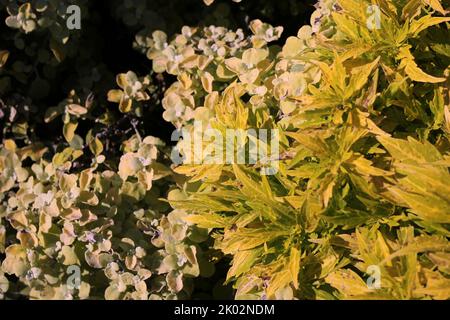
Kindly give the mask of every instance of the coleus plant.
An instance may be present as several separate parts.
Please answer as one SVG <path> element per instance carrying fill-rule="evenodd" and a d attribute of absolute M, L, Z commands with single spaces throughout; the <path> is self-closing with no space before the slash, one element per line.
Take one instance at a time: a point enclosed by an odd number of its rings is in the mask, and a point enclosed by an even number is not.
<path fill-rule="evenodd" d="M 258 20 L 250 22 L 251 36 L 222 27 L 185 28 L 169 42 L 164 32 L 140 33 L 134 45 L 152 60 L 154 73 L 166 72 L 177 77 L 163 98 L 164 120 L 193 133 L 195 120 L 222 133 L 229 129 L 276 129 L 280 134 L 279 166 L 276 175 L 260 175 L 265 163 L 208 165 L 186 163 L 168 168 L 168 150 L 156 138 L 136 134 L 120 143 L 120 153 L 106 154 L 108 147 L 100 140 L 104 131 L 90 130 L 83 139 L 77 122 L 95 119 L 91 95 L 83 101 L 74 90 L 56 107 L 47 109 L 46 123 L 62 116 L 65 142 L 50 151 L 40 142 L 19 146 L 12 139 L 3 139 L 0 151 L 0 299 L 19 293 L 33 299 L 67 298 L 146 299 L 187 298 L 192 293 L 192 277 L 212 275 L 212 257 L 201 250 L 208 233 L 214 241 L 213 249 L 232 259 L 225 281 L 234 285 L 237 299 L 450 299 L 450 247 L 449 240 L 450 206 L 449 173 L 450 159 L 449 52 L 449 1 L 427 0 L 319 0 L 309 26 L 304 26 L 281 47 L 269 44 L 279 39 L 284 28 L 273 27 Z M 117 76 L 118 89 L 109 91 L 108 100 L 119 105 L 120 113 L 141 116 L 154 87 L 149 79 L 131 71 Z M 34 29 L 35 12 L 26 4 L 21 15 L 11 10 L 9 20 L 25 22 L 17 27 L 24 32 Z M 70 286 L 68 267 L 80 266 L 80 283 L 75 289 Z M 0 70 L 10 62 L 10 51 L 0 48 Z M 95 122 L 110 127 L 114 121 L 106 113 Z M 75 166 L 83 155 L 92 161 L 81 168 Z M 380 280 L 375 287 L 370 285 L 375 270 Z M 189 151 L 183 140 L 177 145 L 182 153 Z M 53 49 L 54 56 L 61 61 L 63 51 Z"/>
<path fill-rule="evenodd" d="M 450 190 L 449 186 L 450 146 L 449 66 L 450 60 L 448 1 L 325 0 L 318 3 L 310 25 L 300 28 L 297 36 L 288 38 L 284 47 L 249 44 L 230 57 L 213 52 L 206 54 L 183 39 L 177 47 L 178 52 L 190 52 L 190 58 L 181 59 L 180 68 L 165 71 L 177 74 L 178 80 L 166 93 L 165 107 L 189 107 L 192 113 L 173 112 L 167 120 L 190 131 L 194 120 L 199 120 L 222 132 L 228 129 L 270 128 L 280 130 L 279 171 L 273 176 L 260 175 L 260 165 L 238 165 L 184 164 L 174 169 L 188 178 L 177 193 L 168 198 L 174 208 L 190 213 L 185 220 L 194 225 L 208 229 L 215 240 L 214 247 L 232 258 L 226 281 L 234 284 L 237 299 L 322 299 L 355 298 L 385 299 L 450 298 L 450 228 Z M 366 284 L 373 268 L 379 271 L 380 282 L 376 290 Z M 154 64 L 159 65 L 160 55 L 151 54 Z"/>

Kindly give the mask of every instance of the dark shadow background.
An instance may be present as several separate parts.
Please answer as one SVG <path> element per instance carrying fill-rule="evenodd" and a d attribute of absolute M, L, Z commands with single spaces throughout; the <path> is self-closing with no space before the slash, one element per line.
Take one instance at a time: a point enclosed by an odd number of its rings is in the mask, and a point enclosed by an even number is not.
<path fill-rule="evenodd" d="M 107 91 L 116 87 L 115 78 L 116 74 L 132 70 L 140 76 L 147 74 L 151 69 L 151 62 L 142 54 L 132 48 L 134 37 L 143 27 L 151 25 L 166 32 L 170 36 L 180 31 L 183 25 L 200 26 L 223 23 L 227 28 L 242 28 L 247 34 L 251 33 L 248 27 L 248 22 L 254 19 L 260 19 L 275 26 L 284 26 L 284 32 L 278 44 L 282 45 L 288 36 L 296 35 L 300 26 L 309 23 L 309 18 L 314 9 L 315 0 L 244 0 L 240 3 L 235 3 L 230 0 L 217 0 L 209 7 L 203 4 L 203 0 L 135 0 L 145 2 L 155 15 L 149 19 L 142 19 L 133 26 L 126 25 L 117 9 L 122 0 L 88 0 L 88 14 L 82 14 L 82 29 L 78 31 L 74 52 L 57 66 L 52 66 L 54 77 L 50 79 L 46 78 L 44 70 L 48 66 L 36 64 L 36 56 L 24 54 L 24 50 L 12 50 L 8 64 L 20 61 L 37 69 L 29 73 L 24 81 L 14 83 L 11 90 L 7 92 L 0 92 L 0 99 L 13 105 L 32 104 L 31 110 L 18 110 L 21 117 L 27 120 L 34 119 L 38 124 L 34 132 L 37 140 L 47 140 L 59 143 L 63 141 L 61 137 L 62 121 L 55 121 L 44 125 L 41 120 L 46 109 L 57 104 L 66 98 L 71 89 L 75 89 L 84 97 L 91 92 L 95 94 L 96 102 L 114 112 L 117 107 L 106 101 Z M 169 143 L 173 126 L 162 119 L 163 108 L 159 105 L 161 99 L 156 99 L 148 104 L 143 121 L 146 125 L 140 127 L 144 134 L 157 136 Z M 46 30 L 23 35 L 19 35 L 27 47 L 48 47 L 49 35 Z M 15 48 L 15 40 L 20 33 L 0 23 L 0 48 Z M 49 91 L 37 96 L 30 93 L 30 89 L 37 75 L 49 83 Z M 87 86 L 80 83 L 80 79 L 89 77 L 86 72 L 93 69 L 97 70 L 102 79 Z M 164 88 L 174 81 L 174 77 L 162 75 L 153 80 L 162 88 L 158 95 L 162 96 Z M 90 123 L 80 123 L 79 131 L 83 133 L 89 129 Z M 124 120 L 118 129 L 123 130 L 131 124 Z M 0 13 L 0 21 L 4 21 L 7 15 L 3 9 Z M 5 119 L 0 119 L 0 127 L 5 125 Z M 30 96 L 32 101 L 22 101 Z M 117 114 L 118 119 L 123 115 Z"/>

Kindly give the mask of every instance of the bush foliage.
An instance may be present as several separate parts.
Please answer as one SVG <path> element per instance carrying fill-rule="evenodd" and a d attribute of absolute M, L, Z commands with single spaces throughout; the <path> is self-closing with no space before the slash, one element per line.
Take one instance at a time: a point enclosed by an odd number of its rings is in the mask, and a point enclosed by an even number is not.
<path fill-rule="evenodd" d="M 2 142 L 0 152 L 0 298 L 63 299 L 184 299 L 198 297 L 224 297 L 227 284 L 234 299 L 450 299 L 450 46 L 450 2 L 446 0 L 319 0 L 308 22 L 291 37 L 291 25 L 265 18 L 279 14 L 306 15 L 307 7 L 295 1 L 262 1 L 256 10 L 250 0 L 179 2 L 196 7 L 197 22 L 183 7 L 177 8 L 177 1 L 118 1 L 110 18 L 124 29 L 116 37 L 136 35 L 123 43 L 135 51 L 120 51 L 136 57 L 136 63 L 120 61 L 121 70 L 111 69 L 112 63 L 101 55 L 111 45 L 98 43 L 95 35 L 82 36 L 103 24 L 99 8 L 87 1 L 30 1 L 0 0 L 6 24 L 0 35 L 0 121 Z M 171 159 L 170 128 L 195 133 L 194 120 L 223 134 L 229 129 L 271 129 L 280 132 L 279 169 L 275 175 L 261 175 L 268 162 L 262 159 L 254 165 L 173 163 Z M 83 13 L 82 31 L 66 28 L 67 6 L 77 4 Z M 374 289 L 366 284 L 375 266 L 381 276 L 381 287 Z M 181 155 L 190 153 L 187 140 L 176 143 Z M 76 287 L 72 282 L 74 265 L 82 273 Z M 205 277 L 217 282 L 214 289 L 205 284 Z M 380 20 L 372 20 L 378 7 Z"/>

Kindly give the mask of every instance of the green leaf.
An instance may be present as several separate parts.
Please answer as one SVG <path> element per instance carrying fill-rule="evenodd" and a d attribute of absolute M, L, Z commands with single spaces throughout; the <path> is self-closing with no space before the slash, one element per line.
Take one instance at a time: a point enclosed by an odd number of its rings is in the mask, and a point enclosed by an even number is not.
<path fill-rule="evenodd" d="M 233 258 L 232 265 L 228 271 L 227 276 L 227 282 L 231 280 L 232 278 L 236 278 L 250 270 L 251 268 L 260 257 L 263 251 L 262 248 L 255 248 L 257 249 L 250 250 L 240 251 L 235 254 Z"/>
<path fill-rule="evenodd" d="M 417 20 L 413 21 L 410 26 L 410 32 L 414 37 L 418 35 L 421 32 L 427 29 L 432 26 L 445 22 L 449 22 L 450 21 L 450 17 L 439 17 L 425 16 Z"/>
<path fill-rule="evenodd" d="M 185 217 L 184 219 L 186 222 L 194 224 L 201 228 L 207 228 L 205 229 L 216 228 L 225 228 L 230 225 L 230 223 L 228 219 L 224 218 L 219 215 L 215 214 L 197 214 L 195 215 L 190 215 Z"/>
<path fill-rule="evenodd" d="M 450 252 L 450 242 L 442 237 L 434 236 L 422 236 L 414 238 L 414 240 L 388 256 L 388 257 L 381 262 L 380 265 L 386 264 L 396 258 L 400 257 L 405 256 L 412 253 L 437 252 Z"/>
<path fill-rule="evenodd" d="M 299 284 L 298 277 L 300 270 L 300 251 L 296 248 L 292 247 L 291 250 L 289 260 L 289 267 L 294 287 L 297 289 L 299 288 Z"/>
<path fill-rule="evenodd" d="M 103 145 L 101 141 L 96 137 L 87 142 L 89 143 L 89 147 L 92 153 L 96 156 L 100 155 L 103 151 Z"/>
<path fill-rule="evenodd" d="M 376 137 L 395 159 L 403 162 L 412 163 L 421 163 L 432 162 L 442 160 L 442 156 L 439 152 L 433 145 L 428 142 L 420 142 L 410 137 L 406 140 L 392 138 L 383 136 Z"/>
<path fill-rule="evenodd" d="M 77 129 L 78 125 L 78 123 L 76 122 L 69 122 L 63 125 L 63 134 L 67 142 L 71 142 L 74 137 L 76 129 Z"/>

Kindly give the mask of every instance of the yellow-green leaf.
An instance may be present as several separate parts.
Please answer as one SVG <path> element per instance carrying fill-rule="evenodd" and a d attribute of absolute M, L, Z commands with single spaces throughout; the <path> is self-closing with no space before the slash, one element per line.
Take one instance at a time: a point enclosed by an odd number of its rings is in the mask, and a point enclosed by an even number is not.
<path fill-rule="evenodd" d="M 8 59 L 9 55 L 9 51 L 5 50 L 1 50 L 0 53 L 0 68 L 4 66 L 6 63 Z"/>
<path fill-rule="evenodd" d="M 298 277 L 300 270 L 300 251 L 296 248 L 292 247 L 291 250 L 289 260 L 289 267 L 292 279 L 293 284 L 296 289 L 298 289 L 299 285 Z"/>

